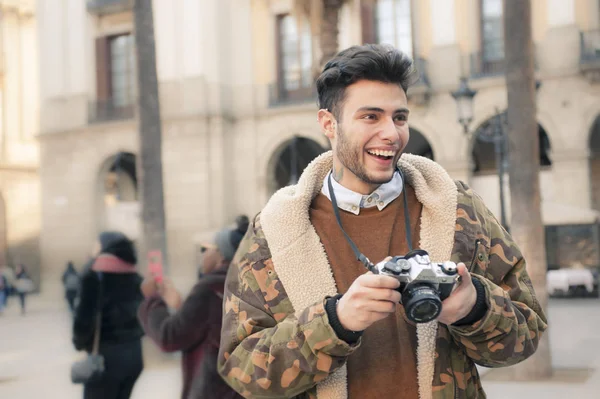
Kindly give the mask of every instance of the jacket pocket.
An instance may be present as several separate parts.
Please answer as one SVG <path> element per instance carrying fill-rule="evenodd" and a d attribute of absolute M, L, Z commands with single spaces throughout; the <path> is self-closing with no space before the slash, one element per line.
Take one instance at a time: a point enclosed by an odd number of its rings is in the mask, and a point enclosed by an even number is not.
<path fill-rule="evenodd" d="M 479 275 L 486 278 L 491 279 L 492 275 L 488 273 L 489 258 L 490 248 L 479 239 L 475 241 L 475 248 L 470 265 L 468 265 L 469 272 Z"/>
<path fill-rule="evenodd" d="M 481 384 L 477 369 L 473 361 L 468 357 L 464 351 L 457 348 L 457 350 L 452 353 L 452 372 L 454 387 L 454 399 L 479 399 L 486 397 L 481 395 Z"/>

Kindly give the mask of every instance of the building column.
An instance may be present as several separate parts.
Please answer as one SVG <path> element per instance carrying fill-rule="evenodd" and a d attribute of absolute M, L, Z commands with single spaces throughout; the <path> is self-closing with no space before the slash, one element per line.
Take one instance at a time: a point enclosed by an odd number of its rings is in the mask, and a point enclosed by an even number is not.
<path fill-rule="evenodd" d="M 437 87 L 452 87 L 456 86 L 461 74 L 461 53 L 457 41 L 456 31 L 455 10 L 455 0 L 430 0 L 429 4 L 432 41 L 432 47 L 428 58 L 428 68 L 429 76 L 432 86 Z"/>
<path fill-rule="evenodd" d="M 591 198 L 589 164 L 589 150 L 566 150 L 564 151 L 552 151 L 552 168 L 554 192 L 553 195 L 554 201 L 563 204 L 582 208 L 586 209 L 591 208 Z M 564 189 L 567 185 L 573 189 Z"/>
<path fill-rule="evenodd" d="M 548 0 L 547 10 L 548 10 L 547 18 L 549 27 L 562 26 L 566 26 L 575 24 L 575 0 Z"/>
<path fill-rule="evenodd" d="M 462 181 L 468 184 L 472 175 L 470 161 L 469 159 L 453 160 L 448 160 L 440 159 L 438 162 L 448 173 L 452 179 Z"/>
<path fill-rule="evenodd" d="M 431 19 L 432 29 L 432 43 L 434 47 L 438 46 L 451 45 L 456 43 L 456 31 L 454 15 L 455 15 L 455 0 L 430 0 Z"/>
<path fill-rule="evenodd" d="M 548 0 L 547 5 L 547 12 L 546 19 L 548 27 L 546 34 L 541 42 L 538 46 L 538 65 L 541 70 L 559 73 L 564 72 L 570 72 L 579 67 L 580 49 L 580 34 L 578 26 L 576 25 L 575 10 L 575 0 Z"/>

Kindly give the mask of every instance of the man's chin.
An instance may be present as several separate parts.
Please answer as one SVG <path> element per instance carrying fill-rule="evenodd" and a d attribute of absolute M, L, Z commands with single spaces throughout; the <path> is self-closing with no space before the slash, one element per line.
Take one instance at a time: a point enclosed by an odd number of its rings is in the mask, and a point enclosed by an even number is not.
<path fill-rule="evenodd" d="M 376 185 L 380 185 L 388 183 L 392 180 L 394 172 L 393 170 L 389 175 L 385 175 L 373 176 L 374 175 L 368 176 L 369 180 L 368 183 L 371 184 Z"/>

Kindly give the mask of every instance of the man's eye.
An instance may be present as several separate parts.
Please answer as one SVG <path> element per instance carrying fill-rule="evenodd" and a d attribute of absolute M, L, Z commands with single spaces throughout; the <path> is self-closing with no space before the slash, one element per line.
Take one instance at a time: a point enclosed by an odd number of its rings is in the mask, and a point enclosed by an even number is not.
<path fill-rule="evenodd" d="M 371 120 L 375 120 L 376 119 L 376 115 L 372 114 L 368 114 L 364 116 L 363 115 L 363 119 Z"/>
<path fill-rule="evenodd" d="M 403 114 L 401 115 L 397 115 L 395 118 L 396 121 L 406 121 L 408 120 L 408 116 Z"/>

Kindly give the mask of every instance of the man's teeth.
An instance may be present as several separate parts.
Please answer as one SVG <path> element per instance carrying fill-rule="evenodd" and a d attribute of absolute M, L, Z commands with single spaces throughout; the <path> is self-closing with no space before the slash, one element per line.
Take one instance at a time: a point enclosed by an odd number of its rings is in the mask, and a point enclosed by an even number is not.
<path fill-rule="evenodd" d="M 368 150 L 368 153 L 372 155 L 383 156 L 387 157 L 391 157 L 395 155 L 395 152 L 393 151 L 374 150 Z"/>

